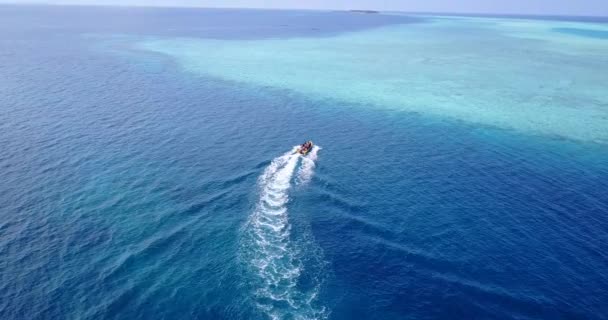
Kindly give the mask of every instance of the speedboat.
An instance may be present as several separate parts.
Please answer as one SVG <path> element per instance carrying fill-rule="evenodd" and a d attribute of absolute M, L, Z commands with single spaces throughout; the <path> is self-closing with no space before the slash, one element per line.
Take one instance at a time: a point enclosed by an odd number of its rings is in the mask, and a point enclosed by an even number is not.
<path fill-rule="evenodd" d="M 302 155 L 306 155 L 311 151 L 314 146 L 313 142 L 309 140 L 300 146 L 296 151 L 298 153 Z"/>

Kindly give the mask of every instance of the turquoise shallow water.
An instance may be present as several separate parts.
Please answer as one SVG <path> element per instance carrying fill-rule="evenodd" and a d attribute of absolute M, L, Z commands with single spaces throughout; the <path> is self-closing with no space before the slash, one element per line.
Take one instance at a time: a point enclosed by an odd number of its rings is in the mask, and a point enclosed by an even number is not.
<path fill-rule="evenodd" d="M 599 39 L 608 39 L 608 31 L 606 30 L 589 29 L 571 28 L 555 28 L 554 31 L 561 32 L 566 34 L 570 34 L 580 36 Z"/>
<path fill-rule="evenodd" d="M 606 118 L 605 40 L 559 29 L 606 30 L 605 24 L 496 18 L 418 17 L 327 12 L 0 6 L 0 20 L 11 26 L 0 37 L 0 243 L 0 319 L 510 319 L 606 319 L 608 294 L 608 218 L 608 155 L 604 126 Z M 307 158 L 290 154 L 294 144 L 312 138 L 319 146 Z"/>
<path fill-rule="evenodd" d="M 323 38 L 301 38 L 240 41 L 186 39 L 154 39 L 143 42 L 141 48 L 171 55 L 188 71 L 256 85 L 284 88 L 315 97 L 329 98 L 387 109 L 421 113 L 530 133 L 606 143 L 608 122 L 605 112 L 608 102 L 606 93 L 607 74 L 599 71 L 607 65 L 608 42 L 597 36 L 608 30 L 604 24 L 592 24 L 586 29 L 563 28 L 581 23 L 477 18 L 445 19 L 431 17 L 428 23 L 393 26 Z"/>

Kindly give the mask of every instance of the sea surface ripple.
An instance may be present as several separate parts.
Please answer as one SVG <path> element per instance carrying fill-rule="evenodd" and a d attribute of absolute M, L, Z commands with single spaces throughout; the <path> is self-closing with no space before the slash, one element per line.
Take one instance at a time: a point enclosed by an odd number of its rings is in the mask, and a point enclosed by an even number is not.
<path fill-rule="evenodd" d="M 491 126 L 423 113 L 397 111 L 329 97 L 312 96 L 286 88 L 238 82 L 189 71 L 169 56 L 138 49 L 134 42 L 153 37 L 181 37 L 219 40 L 321 38 L 396 24 L 424 25 L 428 18 L 331 12 L 87 7 L 1 6 L 0 68 L 0 319 L 571 319 L 608 319 L 608 151 L 603 143 Z M 601 41 L 580 35 L 585 25 L 554 33 L 555 41 Z M 286 153 L 292 145 L 311 139 L 320 146 L 305 157 Z M 497 18 L 503 28 L 520 28 L 518 21 Z M 455 18 L 448 22 L 466 29 L 472 20 Z M 544 29 L 554 23 L 533 20 L 535 28 Z M 543 42 L 529 39 L 520 41 L 522 51 L 527 43 Z"/>

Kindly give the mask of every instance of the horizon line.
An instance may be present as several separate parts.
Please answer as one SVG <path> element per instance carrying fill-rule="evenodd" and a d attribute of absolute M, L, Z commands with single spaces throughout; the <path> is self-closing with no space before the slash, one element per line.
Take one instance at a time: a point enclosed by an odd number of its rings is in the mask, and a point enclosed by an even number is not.
<path fill-rule="evenodd" d="M 26 2 L 17 3 L 15 2 L 0 2 L 0 6 L 28 6 L 71 7 L 97 7 L 140 8 L 156 8 L 179 9 L 208 9 L 231 10 L 258 10 L 281 11 L 309 11 L 334 12 L 371 11 L 381 14 L 385 14 L 396 13 L 418 15 L 435 15 L 439 16 L 446 15 L 465 16 L 478 15 L 482 16 L 529 17 L 544 17 L 565 18 L 569 17 L 590 18 L 608 18 L 608 15 L 565 14 L 549 13 L 544 14 L 536 13 L 522 13 L 508 12 L 504 13 L 488 12 L 468 12 L 462 11 L 458 12 L 436 11 L 412 11 L 390 10 L 366 9 L 355 8 L 347 9 L 299 8 L 267 7 L 232 7 L 210 6 L 178 5 L 122 4 L 90 4 L 68 3 L 48 3 Z"/>

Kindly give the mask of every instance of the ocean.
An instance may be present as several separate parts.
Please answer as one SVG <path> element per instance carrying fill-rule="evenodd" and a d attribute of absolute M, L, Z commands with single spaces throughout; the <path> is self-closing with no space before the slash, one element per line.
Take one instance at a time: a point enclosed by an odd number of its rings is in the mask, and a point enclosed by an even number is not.
<path fill-rule="evenodd" d="M 0 319 L 608 319 L 608 41 L 608 20 L 597 18 L 482 16 L 314 11 L 1 5 L 0 10 L 0 270 Z M 292 153 L 296 146 L 310 139 L 316 146 L 307 156 Z"/>

